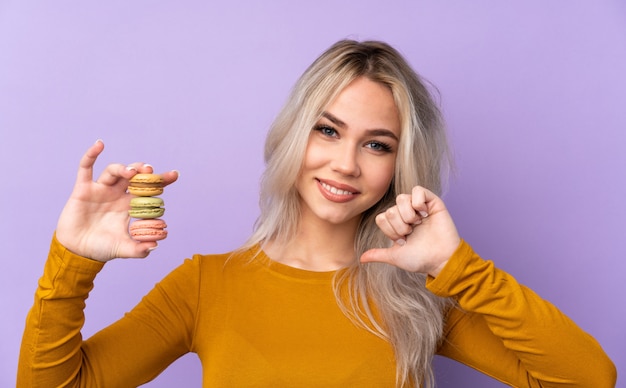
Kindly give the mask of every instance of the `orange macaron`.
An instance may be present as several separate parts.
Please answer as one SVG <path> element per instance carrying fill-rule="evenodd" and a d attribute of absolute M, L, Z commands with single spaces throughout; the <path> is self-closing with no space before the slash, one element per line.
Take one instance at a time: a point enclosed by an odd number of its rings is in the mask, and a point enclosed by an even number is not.
<path fill-rule="evenodd" d="M 128 191 L 131 194 L 143 197 L 147 197 L 159 195 L 163 193 L 164 180 L 162 175 L 156 174 L 139 173 L 132 177 L 129 182 Z"/>

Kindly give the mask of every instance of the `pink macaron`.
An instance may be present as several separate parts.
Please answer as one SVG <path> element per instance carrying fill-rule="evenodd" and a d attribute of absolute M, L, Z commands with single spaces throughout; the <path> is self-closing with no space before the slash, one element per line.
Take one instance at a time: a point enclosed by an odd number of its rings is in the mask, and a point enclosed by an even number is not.
<path fill-rule="evenodd" d="M 130 225 L 129 231 L 132 238 L 138 241 L 144 242 L 161 240 L 167 237 L 167 231 L 163 229 L 167 227 L 167 225 L 162 219 L 143 219 L 133 221 Z"/>

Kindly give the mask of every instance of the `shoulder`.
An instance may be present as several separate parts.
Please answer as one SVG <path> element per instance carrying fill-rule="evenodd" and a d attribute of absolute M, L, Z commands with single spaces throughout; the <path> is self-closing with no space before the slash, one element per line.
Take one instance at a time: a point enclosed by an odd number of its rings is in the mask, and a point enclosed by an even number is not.
<path fill-rule="evenodd" d="M 242 250 L 215 254 L 196 254 L 186 259 L 159 282 L 156 287 L 168 293 L 177 293 L 189 296 L 194 295 L 212 295 L 215 290 L 222 288 L 222 285 L 231 283 L 241 276 L 241 271 L 236 268 L 241 268 L 245 263 L 249 263 L 254 257 L 252 250 Z"/>
<path fill-rule="evenodd" d="M 242 270 L 247 266 L 253 266 L 260 251 L 258 245 L 250 248 L 234 250 L 230 252 L 213 254 L 195 254 L 181 265 L 181 268 L 186 267 L 185 271 L 194 271 L 202 280 L 212 279 L 216 281 L 225 276 L 231 276 Z"/>

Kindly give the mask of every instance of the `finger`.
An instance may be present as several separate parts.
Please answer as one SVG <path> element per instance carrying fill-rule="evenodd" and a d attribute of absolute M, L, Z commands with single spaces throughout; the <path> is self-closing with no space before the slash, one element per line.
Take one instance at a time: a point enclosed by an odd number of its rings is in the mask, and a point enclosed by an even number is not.
<path fill-rule="evenodd" d="M 404 238 L 410 231 L 403 233 L 398 233 L 395 229 L 391 224 L 387 216 L 387 212 L 378 214 L 375 219 L 376 223 L 379 228 L 387 237 L 393 241 L 396 241 Z"/>
<path fill-rule="evenodd" d="M 138 167 L 132 164 L 127 166 L 119 163 L 115 163 L 108 165 L 98 178 L 97 182 L 104 185 L 113 186 L 122 180 L 128 180 L 138 173 Z"/>
<path fill-rule="evenodd" d="M 129 249 L 127 253 L 120 257 L 129 258 L 144 258 L 148 256 L 151 252 L 158 248 L 158 244 L 155 242 L 137 242 Z"/>
<path fill-rule="evenodd" d="M 372 249 L 368 250 L 361 255 L 360 260 L 361 263 L 379 262 L 382 263 L 392 264 L 393 260 L 390 249 L 376 248 L 378 249 Z"/>
<path fill-rule="evenodd" d="M 180 175 L 179 171 L 175 170 L 172 170 L 167 172 L 159 174 L 163 177 L 163 187 L 175 182 L 178 179 Z M 149 174 L 154 173 L 154 169 L 152 165 L 145 163 L 134 163 L 129 165 L 129 167 L 134 167 L 138 173 L 144 173 Z"/>
<path fill-rule="evenodd" d="M 138 172 L 141 173 L 148 174 L 152 174 L 154 171 L 153 166 L 147 163 L 139 163 L 137 166 Z"/>
<path fill-rule="evenodd" d="M 98 157 L 104 149 L 104 144 L 101 140 L 97 140 L 85 153 L 82 157 L 79 163 L 79 167 L 77 177 L 77 183 L 81 183 L 90 182 L 93 180 L 93 167 Z"/>
<path fill-rule="evenodd" d="M 153 173 L 153 168 L 150 164 L 138 162 L 125 166 L 121 164 L 112 164 L 108 166 L 98 179 L 98 182 L 107 185 L 114 185 L 123 179 L 125 180 L 129 180 L 138 173 Z M 177 170 L 173 170 L 159 175 L 163 176 L 163 186 L 166 186 L 176 181 L 180 175 Z"/>
<path fill-rule="evenodd" d="M 384 212 L 385 219 L 386 218 L 388 223 L 395 232 L 397 234 L 401 236 L 406 236 L 412 232 L 412 226 L 403 220 L 402 216 L 400 214 L 400 210 L 398 206 L 393 207 L 388 209 Z"/>
<path fill-rule="evenodd" d="M 154 250 L 158 247 L 158 241 L 142 241 L 134 240 L 128 233 L 126 236 L 118 240 L 118 244 L 114 248 L 110 255 L 111 257 L 122 258 L 145 258 Z"/>
<path fill-rule="evenodd" d="M 420 186 L 417 186 L 413 188 L 411 197 L 412 207 L 419 213 L 422 218 L 425 218 L 429 216 L 429 203 L 430 203 L 438 198 L 435 194 L 428 190 Z"/>
<path fill-rule="evenodd" d="M 408 194 L 399 194 L 396 199 L 399 215 L 405 223 L 411 225 L 415 225 L 421 223 L 421 217 L 419 213 L 413 208 L 412 201 L 412 196 Z"/>
<path fill-rule="evenodd" d="M 127 165 L 117 164 L 112 164 L 108 166 L 98 179 L 98 182 L 107 185 L 116 185 L 121 179 L 128 180 L 138 173 L 153 173 L 153 167 L 149 164 L 141 162 L 136 162 Z"/>
<path fill-rule="evenodd" d="M 170 185 L 179 179 L 180 175 L 179 171 L 175 170 L 171 171 L 160 174 L 163 176 L 164 182 L 164 186 Z"/>

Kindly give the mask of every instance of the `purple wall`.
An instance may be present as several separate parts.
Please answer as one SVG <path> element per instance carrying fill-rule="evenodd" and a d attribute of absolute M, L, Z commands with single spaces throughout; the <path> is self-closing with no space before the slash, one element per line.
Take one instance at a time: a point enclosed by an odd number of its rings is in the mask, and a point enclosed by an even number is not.
<path fill-rule="evenodd" d="M 244 241 L 257 215 L 257 187 L 265 132 L 296 78 L 318 54 L 336 40 L 345 37 L 383 39 L 397 46 L 419 71 L 439 87 L 459 168 L 446 197 L 462 235 L 482 254 L 557 305 L 600 341 L 622 374 L 626 371 L 625 243 L 626 239 L 626 7 L 622 1 L 525 1 L 510 5 L 488 0 L 453 4 L 433 1 L 359 2 L 314 1 L 304 5 L 289 1 L 262 2 L 242 1 L 208 5 L 204 2 L 109 1 L 97 4 L 78 1 L 32 2 L 4 0 L 0 5 L 0 163 L 2 170 L 0 245 L 5 253 L 0 263 L 1 305 L 0 386 L 13 386 L 23 324 L 59 213 L 72 186 L 77 163 L 85 148 L 100 137 L 108 146 L 97 167 L 101 169 L 109 162 L 149 161 L 159 170 L 180 169 L 181 180 L 165 192 L 170 236 L 148 260 L 115 261 L 107 265 L 89 299 L 85 335 L 89 335 L 129 310 L 157 281 L 190 254 L 228 251 Z M 455 362 L 437 360 L 440 387 L 471 386 L 496 387 L 501 385 Z M 200 386 L 200 366 L 194 354 L 181 359 L 148 386 Z"/>

